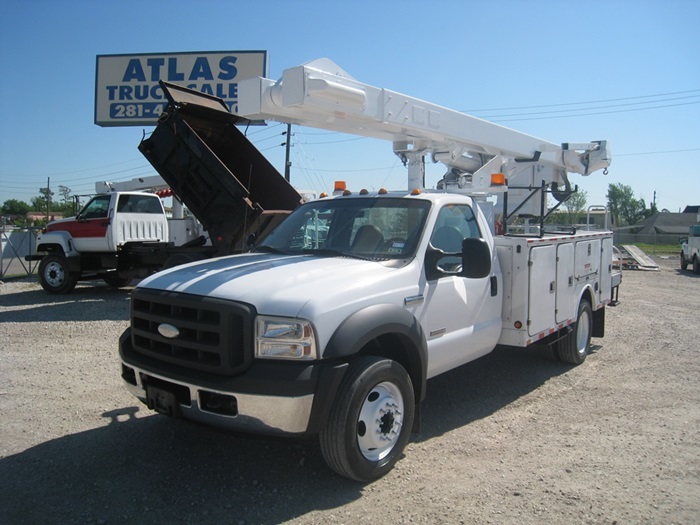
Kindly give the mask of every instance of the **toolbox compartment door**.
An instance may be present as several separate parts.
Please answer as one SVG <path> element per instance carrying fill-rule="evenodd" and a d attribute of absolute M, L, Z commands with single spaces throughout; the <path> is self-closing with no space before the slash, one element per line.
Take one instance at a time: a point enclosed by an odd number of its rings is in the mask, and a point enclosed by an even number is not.
<path fill-rule="evenodd" d="M 611 289 L 612 287 L 612 267 L 613 241 L 612 237 L 602 239 L 602 244 L 600 268 L 600 276 L 599 299 L 599 303 L 606 303 L 612 299 Z"/>
<path fill-rule="evenodd" d="M 531 248 L 529 259 L 528 335 L 533 336 L 554 326 L 555 322 L 556 276 L 556 248 L 553 244 Z"/>
<path fill-rule="evenodd" d="M 141 141 L 139 149 L 181 200 L 204 226 L 218 254 L 236 253 L 245 250 L 244 243 L 249 234 L 263 235 L 273 228 L 302 203 L 302 197 L 235 125 L 248 122 L 230 113 L 226 105 L 221 99 L 161 81 L 161 86 L 169 102 L 153 133 Z"/>
<path fill-rule="evenodd" d="M 560 324 L 572 318 L 575 314 L 574 310 L 577 308 L 575 295 L 576 291 L 574 284 L 574 247 L 572 243 L 562 243 L 557 246 L 557 259 L 556 310 L 555 321 Z"/>

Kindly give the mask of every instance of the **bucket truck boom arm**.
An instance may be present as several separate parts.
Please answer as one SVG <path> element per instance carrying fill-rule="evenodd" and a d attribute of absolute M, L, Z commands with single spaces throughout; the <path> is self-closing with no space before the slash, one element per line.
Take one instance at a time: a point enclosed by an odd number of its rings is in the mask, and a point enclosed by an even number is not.
<path fill-rule="evenodd" d="M 319 59 L 303 65 L 285 70 L 280 80 L 276 81 L 260 77 L 244 81 L 239 86 L 239 115 L 252 120 L 273 120 L 388 140 L 392 142 L 394 151 L 408 167 L 408 189 L 424 186 L 424 160 L 426 156 L 447 166 L 448 171 L 444 181 L 445 187 L 476 195 L 491 194 L 491 173 L 504 173 L 511 183 L 519 183 L 528 175 L 539 185 L 540 180 L 556 189 L 561 184 L 568 186 L 567 171 L 586 175 L 609 166 L 610 157 L 606 141 L 559 145 L 453 110 L 386 89 L 373 86 L 357 81 L 329 59 Z"/>

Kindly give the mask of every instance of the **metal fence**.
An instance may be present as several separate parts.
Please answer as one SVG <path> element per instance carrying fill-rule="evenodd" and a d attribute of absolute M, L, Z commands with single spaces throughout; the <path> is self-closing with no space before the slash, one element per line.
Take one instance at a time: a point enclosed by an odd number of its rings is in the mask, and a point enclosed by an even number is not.
<path fill-rule="evenodd" d="M 26 276 L 36 274 L 38 266 L 38 261 L 29 262 L 24 260 L 24 257 L 35 253 L 36 237 L 41 228 L 31 228 L 19 229 L 0 230 L 0 278 L 5 278 Z"/>

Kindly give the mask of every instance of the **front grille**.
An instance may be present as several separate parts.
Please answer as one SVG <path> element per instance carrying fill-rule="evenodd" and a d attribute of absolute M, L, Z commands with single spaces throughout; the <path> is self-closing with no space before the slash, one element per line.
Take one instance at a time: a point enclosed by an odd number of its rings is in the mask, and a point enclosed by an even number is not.
<path fill-rule="evenodd" d="M 225 375 L 233 375 L 245 368 L 252 359 L 252 336 L 254 312 L 249 305 L 216 299 L 172 292 L 144 290 L 135 290 L 132 295 L 132 342 L 134 351 L 151 358 L 187 368 Z M 177 329 L 178 335 L 172 338 L 165 338 L 157 329 L 164 324 L 171 325 Z"/>

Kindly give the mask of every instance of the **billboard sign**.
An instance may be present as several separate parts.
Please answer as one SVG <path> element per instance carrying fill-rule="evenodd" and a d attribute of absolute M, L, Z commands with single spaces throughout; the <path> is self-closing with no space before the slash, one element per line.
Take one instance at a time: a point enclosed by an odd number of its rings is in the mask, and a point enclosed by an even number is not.
<path fill-rule="evenodd" d="M 148 54 L 98 55 L 96 62 L 95 124 L 102 126 L 133 126 L 156 125 L 158 118 L 167 105 L 167 101 L 159 85 L 159 79 L 222 98 L 232 112 L 237 112 L 238 92 L 238 82 L 243 79 L 267 75 L 267 51 L 224 51 L 217 52 L 160 53 Z"/>

